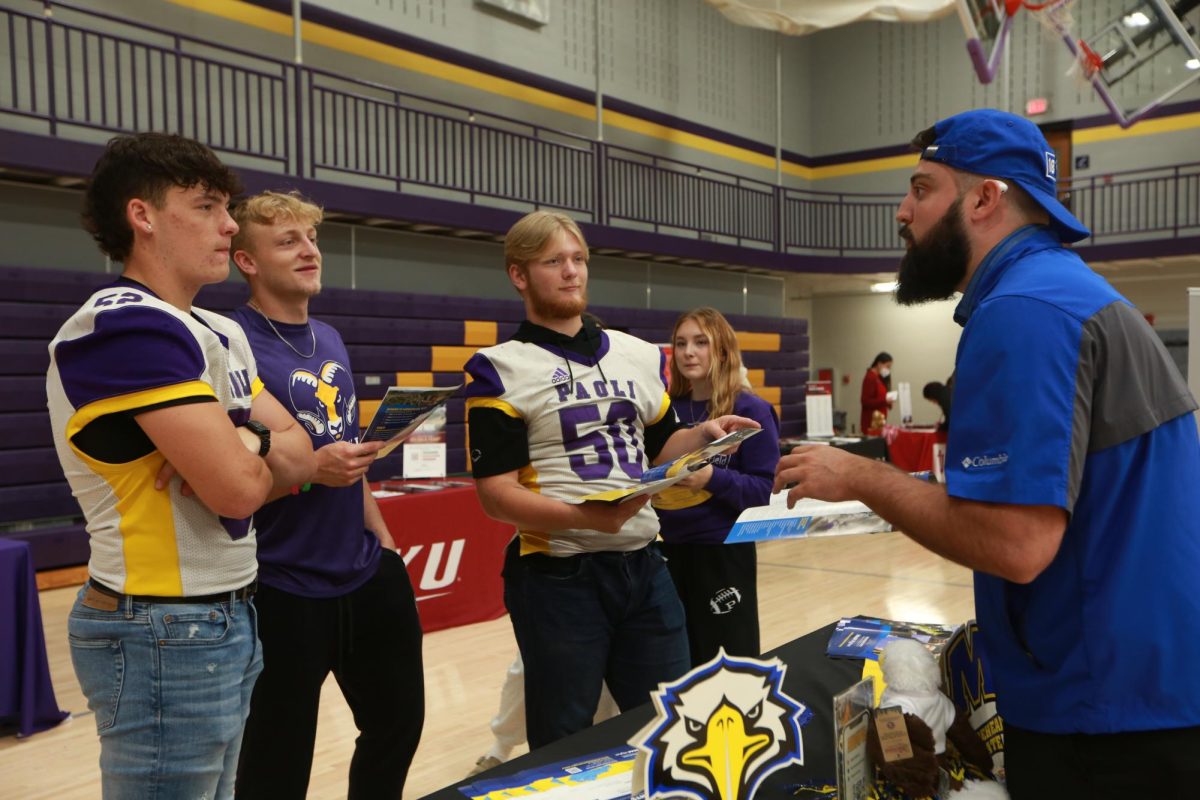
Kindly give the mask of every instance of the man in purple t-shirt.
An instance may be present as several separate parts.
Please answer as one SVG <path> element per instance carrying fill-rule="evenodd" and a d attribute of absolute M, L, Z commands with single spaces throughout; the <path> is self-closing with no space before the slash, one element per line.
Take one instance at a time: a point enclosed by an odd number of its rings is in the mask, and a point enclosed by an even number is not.
<path fill-rule="evenodd" d="M 308 431 L 317 459 L 312 480 L 256 512 L 260 589 L 257 604 L 265 665 L 251 702 L 236 784 L 237 798 L 305 798 L 311 767 L 321 686 L 332 670 L 361 730 L 350 769 L 348 798 L 399 797 L 420 738 L 424 709 L 420 622 L 409 577 L 364 476 L 381 444 L 360 444 L 356 392 L 345 345 L 335 329 L 308 316 L 308 303 L 321 289 L 321 256 L 315 231 L 323 216 L 320 208 L 297 195 L 268 192 L 244 200 L 233 213 L 241 228 L 232 245 L 233 260 L 251 287 L 251 300 L 232 314 L 248 336 L 263 382 Z"/>

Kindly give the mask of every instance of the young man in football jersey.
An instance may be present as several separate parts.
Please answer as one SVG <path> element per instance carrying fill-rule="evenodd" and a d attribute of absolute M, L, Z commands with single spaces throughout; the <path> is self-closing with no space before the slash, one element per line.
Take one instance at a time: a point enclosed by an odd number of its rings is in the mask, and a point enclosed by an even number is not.
<path fill-rule="evenodd" d="M 472 466 L 481 503 L 490 516 L 516 525 L 519 533 L 507 550 L 504 568 L 505 600 L 525 667 L 527 734 L 533 749 L 590 726 L 604 681 L 623 711 L 647 701 L 651 689 L 684 673 L 690 665 L 684 613 L 657 544 L 658 522 L 645 497 L 619 504 L 568 502 L 574 498 L 635 483 L 649 465 L 671 459 L 741 427 L 758 427 L 753 420 L 728 415 L 685 430 L 672 410 L 663 381 L 663 355 L 656 346 L 616 331 L 603 331 L 580 317 L 587 305 L 588 249 L 579 227 L 565 215 L 538 210 L 519 220 L 506 235 L 505 254 L 508 276 L 524 300 L 527 318 L 510 341 L 481 350 L 468 363 L 467 402 Z"/>
<path fill-rule="evenodd" d="M 316 454 L 316 470 L 294 493 L 267 504 L 254 515 L 259 538 L 260 589 L 256 600 L 265 665 L 253 695 L 236 782 L 237 798 L 304 799 L 309 781 L 322 683 L 331 671 L 339 683 L 359 730 L 349 776 L 348 798 L 399 798 L 423 728 L 424 702 L 420 623 L 408 574 L 364 476 L 383 443 L 360 444 L 357 401 L 349 356 L 336 329 L 308 315 L 309 302 L 321 289 L 321 253 L 316 240 L 323 210 L 294 193 L 265 192 L 241 202 L 232 212 L 240 227 L 232 246 L 234 262 L 250 285 L 251 300 L 232 315 L 250 340 L 264 384 L 279 397 L 308 434 Z"/>
<path fill-rule="evenodd" d="M 231 194 L 241 191 L 238 177 L 203 144 L 175 135 L 150 133 L 113 138 L 96 165 L 85 196 L 84 225 L 107 256 L 124 264 L 119 280 L 95 292 L 51 341 L 47 396 L 56 449 L 68 480 L 87 520 L 91 549 L 88 580 L 71 610 L 68 626 L 73 664 L 100 734 L 102 787 L 104 797 L 232 797 L 237 759 L 251 691 L 262 664 L 252 601 L 257 570 L 251 513 L 313 471 L 312 447 L 300 427 L 263 387 L 245 335 L 228 319 L 191 306 L 200 287 L 226 279 L 230 242 L 238 227 L 225 208 Z"/>

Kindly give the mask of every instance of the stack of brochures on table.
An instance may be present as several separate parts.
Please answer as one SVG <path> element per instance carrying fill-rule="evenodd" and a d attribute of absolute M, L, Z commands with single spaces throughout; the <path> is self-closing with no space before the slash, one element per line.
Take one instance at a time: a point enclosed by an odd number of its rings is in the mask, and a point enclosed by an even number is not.
<path fill-rule="evenodd" d="M 388 389 L 365 432 L 359 442 L 383 441 L 387 443 L 376 455 L 377 459 L 386 456 L 402 443 L 437 409 L 461 388 L 461 384 L 451 387 L 403 387 L 395 386 Z"/>
<path fill-rule="evenodd" d="M 706 466 L 715 456 L 733 448 L 752 436 L 760 433 L 762 429 L 742 429 L 726 435 L 698 449 L 678 457 L 669 462 L 645 470 L 639 481 L 626 488 L 605 491 L 565 500 L 572 503 L 580 503 L 588 501 L 621 502 L 644 495 L 656 493 L 684 479 L 693 472 Z"/>
<path fill-rule="evenodd" d="M 461 793 L 472 800 L 492 800 L 496 798 L 529 797 L 549 794 L 552 800 L 629 800 L 633 791 L 633 778 L 637 749 L 627 744 L 604 751 L 568 760 L 529 768 L 515 774 L 492 778 L 482 778 L 458 788 Z"/>
<path fill-rule="evenodd" d="M 938 624 L 905 622 L 862 616 L 840 619 L 827 646 L 827 655 L 842 658 L 862 658 L 877 659 L 878 652 L 890 641 L 902 638 L 914 639 L 922 643 L 935 656 L 940 654 L 953 634 L 955 629 Z"/>

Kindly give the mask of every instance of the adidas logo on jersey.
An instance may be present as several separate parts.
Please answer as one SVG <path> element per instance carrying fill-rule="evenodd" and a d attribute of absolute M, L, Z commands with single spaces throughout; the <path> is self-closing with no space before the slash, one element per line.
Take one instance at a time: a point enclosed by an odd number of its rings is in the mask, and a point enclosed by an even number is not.
<path fill-rule="evenodd" d="M 561 367 L 558 367 L 551 376 L 551 385 L 553 386 L 565 382 L 569 380 L 569 373 Z"/>

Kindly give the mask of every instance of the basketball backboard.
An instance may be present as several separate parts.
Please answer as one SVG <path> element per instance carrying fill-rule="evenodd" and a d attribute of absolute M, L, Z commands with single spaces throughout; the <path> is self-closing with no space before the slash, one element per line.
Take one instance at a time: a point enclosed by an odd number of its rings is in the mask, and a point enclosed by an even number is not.
<path fill-rule="evenodd" d="M 1015 14 L 1024 11 L 1036 17 L 1045 29 L 1062 42 L 1077 65 L 1078 79 L 1089 84 L 1122 127 L 1129 127 L 1200 78 L 1200 48 L 1195 39 L 1200 0 L 1131 0 L 1094 3 L 1082 31 L 1071 14 L 1074 0 L 1055 0 L 1033 3 L 1026 0 L 957 0 L 959 15 L 967 37 L 970 60 L 981 83 L 990 83 L 996 76 Z"/>

